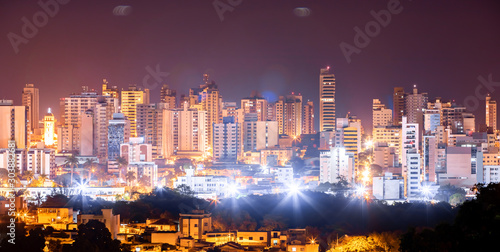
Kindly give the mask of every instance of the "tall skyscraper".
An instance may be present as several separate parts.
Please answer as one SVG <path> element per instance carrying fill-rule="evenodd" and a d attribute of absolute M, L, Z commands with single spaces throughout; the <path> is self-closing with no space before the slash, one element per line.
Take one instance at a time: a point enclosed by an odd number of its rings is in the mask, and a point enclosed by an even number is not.
<path fill-rule="evenodd" d="M 492 128 L 494 133 L 497 129 L 497 104 L 495 100 L 492 100 L 490 95 L 488 93 L 488 96 L 486 98 L 486 126 Z"/>
<path fill-rule="evenodd" d="M 308 101 L 303 105 L 302 122 L 302 134 L 315 134 L 316 132 L 314 128 L 314 106 L 313 101 Z"/>
<path fill-rule="evenodd" d="M 27 85 L 23 88 L 22 97 L 22 106 L 26 106 L 28 110 L 27 121 L 29 122 L 29 126 L 28 131 L 30 132 L 34 130 L 39 128 L 39 89 L 34 87 L 34 84 L 25 84 Z"/>
<path fill-rule="evenodd" d="M 402 118 L 405 114 L 405 97 L 406 95 L 403 87 L 396 87 L 394 88 L 393 99 L 393 124 L 396 125 L 402 125 Z"/>
<path fill-rule="evenodd" d="M 334 74 L 329 73 L 329 67 L 320 70 L 320 78 L 319 82 L 320 88 L 320 123 L 319 131 L 335 131 L 336 128 L 335 123 L 336 118 L 335 95 L 335 90 L 336 86 Z"/>
<path fill-rule="evenodd" d="M 121 90 L 121 111 L 127 118 L 130 122 L 131 137 L 137 137 L 137 104 L 149 104 L 149 90 L 142 90 L 136 87 L 136 85 L 130 85 L 128 90 Z"/>

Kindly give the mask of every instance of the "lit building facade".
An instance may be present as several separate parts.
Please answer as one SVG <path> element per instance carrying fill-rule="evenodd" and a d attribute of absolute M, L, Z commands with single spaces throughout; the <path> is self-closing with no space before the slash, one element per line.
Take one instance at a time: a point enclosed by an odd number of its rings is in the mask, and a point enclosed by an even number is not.
<path fill-rule="evenodd" d="M 393 124 L 392 115 L 393 111 L 391 109 L 387 109 L 385 105 L 381 103 L 379 99 L 373 99 L 373 110 L 372 108 L 373 113 L 373 117 L 372 119 L 373 123 L 373 127 L 382 126 L 389 126 Z"/>
<path fill-rule="evenodd" d="M 258 151 L 278 145 L 278 136 L 279 138 L 278 129 L 278 122 L 274 121 L 267 121 L 245 120 L 243 123 L 243 152 L 252 151 Z"/>
<path fill-rule="evenodd" d="M 403 87 L 396 87 L 394 88 L 393 97 L 393 125 L 397 126 L 402 124 L 402 118 L 405 114 L 405 108 L 406 110 L 405 103 L 405 99 L 406 95 Z"/>
<path fill-rule="evenodd" d="M 218 124 L 214 124 L 213 133 L 213 162 L 216 163 L 220 162 L 224 162 L 237 163 L 238 158 L 241 154 L 241 127 L 239 123 L 236 123 L 234 117 L 224 117 L 222 123 Z"/>
<path fill-rule="evenodd" d="M 493 132 L 496 132 L 497 128 L 497 104 L 495 100 L 492 100 L 490 95 L 488 93 L 488 96 L 486 96 L 486 126 L 492 128 Z"/>
<path fill-rule="evenodd" d="M 302 122 L 302 134 L 314 134 L 316 133 L 314 122 L 315 118 L 314 117 L 314 106 L 313 101 L 308 101 L 303 105 Z"/>
<path fill-rule="evenodd" d="M 138 88 L 134 85 L 130 85 L 128 90 L 121 90 L 121 111 L 127 118 L 130 122 L 131 137 L 137 137 L 137 104 L 149 104 L 149 89 L 142 90 Z"/>
<path fill-rule="evenodd" d="M 23 88 L 22 95 L 22 106 L 26 106 L 27 110 L 27 114 L 28 130 L 29 132 L 34 131 L 34 130 L 39 128 L 39 89 L 35 88 L 34 84 L 25 84 L 27 85 Z"/>
<path fill-rule="evenodd" d="M 343 147 L 333 147 L 326 151 L 321 151 L 320 156 L 320 183 L 338 183 L 342 177 L 343 178 L 350 183 L 353 183 L 355 178 L 355 165 L 354 154 L 349 152 Z"/>
<path fill-rule="evenodd" d="M 13 106 L 13 102 L 10 100 L 0 100 L 0 148 L 9 148 L 9 141 L 11 140 L 15 141 L 16 148 L 23 149 L 27 146 L 28 142 L 27 114 L 28 110 L 25 106 Z"/>
<path fill-rule="evenodd" d="M 253 93 L 251 97 L 249 97 L 241 99 L 241 107 L 243 110 L 244 114 L 251 113 L 256 113 L 258 118 L 258 121 L 263 121 L 267 120 L 267 100 L 262 97 L 258 94 L 257 93 Z"/>
<path fill-rule="evenodd" d="M 320 70 L 319 83 L 320 87 L 320 91 L 319 95 L 320 101 L 319 107 L 320 107 L 320 120 L 319 131 L 335 131 L 336 128 L 335 123 L 336 117 L 335 96 L 336 88 L 335 75 L 329 71 L 329 67 Z"/>
<path fill-rule="evenodd" d="M 55 132 L 55 118 L 51 111 L 49 107 L 48 113 L 44 116 L 44 142 L 46 146 L 53 146 L 56 144 L 57 138 Z"/>
<path fill-rule="evenodd" d="M 120 156 L 120 148 L 121 144 L 129 142 L 130 138 L 130 123 L 125 117 L 122 113 L 114 113 L 112 120 L 109 120 L 108 129 L 108 160 L 116 160 L 116 158 Z"/>
<path fill-rule="evenodd" d="M 163 134 L 165 141 L 162 142 L 164 143 L 165 157 L 167 158 L 173 155 L 202 155 L 206 153 L 208 148 L 207 137 L 207 120 L 206 118 L 207 112 L 205 111 L 190 108 L 188 103 L 184 101 L 183 108 L 171 110 L 164 110 L 163 121 L 164 119 L 164 129 Z"/>

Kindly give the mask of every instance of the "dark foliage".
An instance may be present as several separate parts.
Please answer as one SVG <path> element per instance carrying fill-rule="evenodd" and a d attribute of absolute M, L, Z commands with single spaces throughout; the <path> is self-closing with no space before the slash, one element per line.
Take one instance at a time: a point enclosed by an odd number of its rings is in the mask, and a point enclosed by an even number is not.
<path fill-rule="evenodd" d="M 414 228 L 409 229 L 401 238 L 400 251 L 466 251 L 489 250 L 497 246 L 498 239 L 500 236 L 500 184 L 489 184 L 488 186 L 478 185 L 477 188 L 478 192 L 477 199 L 464 202 L 460 207 L 457 215 L 453 224 L 442 224 L 437 226 L 433 229 L 426 229 L 418 231 Z"/>

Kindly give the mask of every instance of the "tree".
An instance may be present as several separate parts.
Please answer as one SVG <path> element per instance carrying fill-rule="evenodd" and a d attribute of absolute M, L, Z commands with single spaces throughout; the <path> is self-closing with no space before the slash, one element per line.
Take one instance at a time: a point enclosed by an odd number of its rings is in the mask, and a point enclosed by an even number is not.
<path fill-rule="evenodd" d="M 89 174 L 88 178 L 89 182 L 91 179 L 91 174 L 94 170 L 95 166 L 96 168 L 96 163 L 91 159 L 86 159 L 88 160 L 84 163 L 84 167 L 87 168 L 88 176 Z"/>
<path fill-rule="evenodd" d="M 47 195 L 46 198 L 45 202 L 42 203 L 42 206 L 45 207 L 63 207 L 69 202 L 69 198 L 63 194 L 61 193 L 54 193 L 51 195 Z"/>
<path fill-rule="evenodd" d="M 143 187 L 150 187 L 151 185 L 151 181 L 150 176 L 143 175 L 140 179 L 139 177 L 138 183 Z"/>
<path fill-rule="evenodd" d="M 119 156 L 121 157 L 117 157 L 116 161 L 119 167 L 119 179 L 123 178 L 122 177 L 122 174 L 126 174 L 125 173 L 123 170 L 124 167 L 128 166 L 128 162 L 126 158 Z"/>
<path fill-rule="evenodd" d="M 125 177 L 126 177 L 127 184 L 130 186 L 131 186 L 131 181 L 134 181 L 136 179 L 135 172 L 131 171 L 127 172 L 127 173 Z"/>
<path fill-rule="evenodd" d="M 480 184 L 474 187 L 478 191 L 476 199 L 467 201 L 460 205 L 458 213 L 453 224 L 442 224 L 438 225 L 433 229 L 426 229 L 418 231 L 413 227 L 401 236 L 400 251 L 473 251 L 490 250 L 497 245 L 500 234 L 500 194 L 500 184 L 490 184 L 486 186 Z"/>
<path fill-rule="evenodd" d="M 456 202 L 463 198 L 458 195 L 462 195 L 464 200 L 465 198 L 466 193 L 462 188 L 458 188 L 449 184 L 448 185 L 444 185 L 440 186 L 437 193 L 434 198 L 435 200 L 447 202 L 451 204 L 450 200 L 452 195 L 456 194 L 460 194 L 455 196 L 454 197 L 454 201 Z"/>
<path fill-rule="evenodd" d="M 175 188 L 175 191 L 181 195 L 186 196 L 193 197 L 195 193 L 188 185 L 184 185 L 184 184 Z"/>
<path fill-rule="evenodd" d="M 30 184 L 34 177 L 34 175 L 32 171 L 25 171 L 25 173 L 24 171 L 22 175 L 21 175 L 23 180 L 27 180 L 28 184 Z"/>
<path fill-rule="evenodd" d="M 42 252 L 45 246 L 45 234 L 43 230 L 39 227 L 35 229 L 30 230 L 28 236 L 25 236 L 26 231 L 23 225 L 16 226 L 15 231 L 16 236 L 15 237 L 15 244 L 9 243 L 8 241 L 10 237 L 8 236 L 1 241 L 0 246 L 0 251 L 25 251 Z"/>
<path fill-rule="evenodd" d="M 78 234 L 73 243 L 71 247 L 70 251 L 84 252 L 93 251 L 102 251 L 117 252 L 126 251 L 120 245 L 120 241 L 112 239 L 111 234 L 107 228 L 106 228 L 105 224 L 96 220 L 90 220 L 88 223 L 79 225 L 78 228 Z"/>
<path fill-rule="evenodd" d="M 79 162 L 76 156 L 74 154 L 70 156 L 67 156 L 64 165 L 67 167 L 71 167 L 71 173 L 70 186 L 71 188 L 73 184 L 73 180 L 74 168 L 78 166 L 79 164 Z"/>
<path fill-rule="evenodd" d="M 107 180 L 111 177 L 110 176 L 106 171 L 103 171 L 105 170 L 100 168 L 96 170 L 95 177 L 98 179 L 100 187 L 101 185 L 102 187 L 104 179 L 105 180 Z"/>
<path fill-rule="evenodd" d="M 278 216 L 266 215 L 262 221 L 261 228 L 260 226 L 259 231 L 267 231 L 278 230 L 282 230 L 286 229 L 286 221 L 280 216 Z"/>

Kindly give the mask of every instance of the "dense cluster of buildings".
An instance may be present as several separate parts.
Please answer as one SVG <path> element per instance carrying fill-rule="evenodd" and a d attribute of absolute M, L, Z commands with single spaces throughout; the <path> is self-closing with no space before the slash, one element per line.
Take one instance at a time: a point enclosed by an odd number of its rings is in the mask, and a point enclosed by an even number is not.
<path fill-rule="evenodd" d="M 400 199 L 404 197 L 411 199 L 418 199 L 426 196 L 430 188 L 445 185 L 450 185 L 462 188 L 469 188 L 478 183 L 496 183 L 500 182 L 498 174 L 500 153 L 499 149 L 500 145 L 496 122 L 496 102 L 488 95 L 485 99 L 485 110 L 486 120 L 484 124 L 477 123 L 474 115 L 463 106 L 454 102 L 444 102 L 439 96 L 431 101 L 427 93 L 420 93 L 415 85 L 410 93 L 405 93 L 404 89 L 400 87 L 394 88 L 392 109 L 390 109 L 378 99 L 373 99 L 373 129 L 372 138 L 373 164 L 381 167 L 384 172 L 381 177 L 374 178 L 373 187 L 373 193 L 376 198 L 385 199 Z"/>
<path fill-rule="evenodd" d="M 473 113 L 455 102 L 445 102 L 440 98 L 430 99 L 428 94 L 419 92 L 415 84 L 408 94 L 402 86 L 394 88 L 391 107 L 379 99 L 373 99 L 372 136 L 366 136 L 360 119 L 350 114 L 340 118 L 336 113 L 336 87 L 335 76 L 328 67 L 320 70 L 319 81 L 319 132 L 315 131 L 315 118 L 314 103 L 293 92 L 271 101 L 254 92 L 239 102 L 225 101 L 217 85 L 206 73 L 200 86 L 190 88 L 188 94 L 177 97 L 177 92 L 164 84 L 160 90 L 160 102 L 150 102 L 150 90 L 131 85 L 122 91 L 104 79 L 100 92 L 84 86 L 81 92 L 60 99 L 60 115 L 56 116 L 49 111 L 42 119 L 40 114 L 38 89 L 32 84 L 27 84 L 22 93 L 22 105 L 15 105 L 9 100 L 0 100 L 0 168 L 6 168 L 9 162 L 13 161 L 21 174 L 25 173 L 52 178 L 70 171 L 64 160 L 70 155 L 76 155 L 80 163 L 75 170 L 84 175 L 83 163 L 87 160 L 96 160 L 101 173 L 118 174 L 118 185 L 136 186 L 140 184 L 151 188 L 159 186 L 189 186 L 199 197 L 226 197 L 233 188 L 250 193 L 265 193 L 287 188 L 287 184 L 298 183 L 312 189 L 320 183 L 336 183 L 344 181 L 351 184 L 373 185 L 373 194 L 376 198 L 389 200 L 416 199 L 422 196 L 422 188 L 448 184 L 466 188 L 478 183 L 498 182 L 499 148 L 496 101 L 486 96 L 486 124 L 478 124 Z M 306 153 L 305 169 L 299 174 L 294 172 L 290 160 L 303 157 Z M 179 165 L 178 160 L 191 160 L 189 165 Z M 16 146 L 9 149 L 9 143 Z M 375 166 L 379 172 L 371 170 Z"/>

